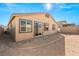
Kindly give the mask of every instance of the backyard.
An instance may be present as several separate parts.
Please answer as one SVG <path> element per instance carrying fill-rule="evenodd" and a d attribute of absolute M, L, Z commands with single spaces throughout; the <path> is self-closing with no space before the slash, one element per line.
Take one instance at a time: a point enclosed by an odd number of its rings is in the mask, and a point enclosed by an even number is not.
<path fill-rule="evenodd" d="M 79 35 L 75 35 L 63 34 L 55 33 L 57 34 L 53 34 L 45 36 L 36 37 L 32 39 L 24 41 L 16 42 L 12 42 L 9 37 L 8 35 L 4 35 L 1 39 L 0 37 L 0 55 L 3 56 L 21 56 L 19 55 L 26 56 L 75 56 L 79 55 Z"/>
<path fill-rule="evenodd" d="M 1 56 L 6 55 L 19 55 L 32 56 L 37 56 L 35 55 L 42 56 L 47 56 L 45 55 L 50 56 L 52 56 L 63 55 L 64 57 L 65 53 L 65 38 L 61 35 L 57 33 L 56 34 L 46 35 L 48 36 L 36 37 L 36 38 L 25 41 L 15 42 L 11 42 L 10 37 L 9 39 L 8 35 L 6 36 L 5 34 L 4 37 L 0 39 L 0 55 L 3 55 Z"/>

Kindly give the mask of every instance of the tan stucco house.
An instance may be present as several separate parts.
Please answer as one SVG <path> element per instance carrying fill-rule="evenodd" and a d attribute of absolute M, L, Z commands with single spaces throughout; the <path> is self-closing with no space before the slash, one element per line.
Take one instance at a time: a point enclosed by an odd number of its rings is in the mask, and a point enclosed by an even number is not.
<path fill-rule="evenodd" d="M 27 40 L 32 38 L 40 36 L 47 35 L 54 33 L 56 33 L 58 28 L 58 26 L 56 22 L 50 14 L 46 13 L 14 13 L 16 14 L 12 14 L 12 16 L 8 24 L 9 31 L 12 39 L 15 41 Z"/>

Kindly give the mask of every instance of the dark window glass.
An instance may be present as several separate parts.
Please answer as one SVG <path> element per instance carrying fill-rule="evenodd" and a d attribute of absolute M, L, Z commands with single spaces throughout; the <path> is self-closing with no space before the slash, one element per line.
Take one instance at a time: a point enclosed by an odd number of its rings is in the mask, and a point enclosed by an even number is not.
<path fill-rule="evenodd" d="M 32 23 L 32 21 L 31 20 L 27 20 L 27 24 L 31 25 Z"/>
<path fill-rule="evenodd" d="M 21 26 L 26 26 L 26 20 L 22 20 L 21 22 Z"/>
<path fill-rule="evenodd" d="M 25 32 L 26 31 L 26 27 L 21 27 L 21 28 L 22 33 L 24 31 Z"/>
<path fill-rule="evenodd" d="M 49 27 L 49 24 L 45 23 L 44 24 L 44 31 L 48 31 Z"/>

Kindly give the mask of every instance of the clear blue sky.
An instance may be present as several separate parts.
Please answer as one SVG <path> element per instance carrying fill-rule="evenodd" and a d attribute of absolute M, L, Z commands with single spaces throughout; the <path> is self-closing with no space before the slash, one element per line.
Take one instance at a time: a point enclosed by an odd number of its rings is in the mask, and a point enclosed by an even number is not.
<path fill-rule="evenodd" d="M 56 21 L 66 20 L 68 23 L 74 23 L 78 25 L 79 25 L 79 3 L 55 3 L 49 4 L 43 3 L 45 4 L 41 3 L 24 3 L 20 4 L 22 3 L 17 4 L 19 3 L 14 4 L 8 3 L 0 3 L 0 24 L 5 25 L 7 25 L 10 19 L 11 14 L 14 13 L 25 13 L 38 12 L 47 12 L 51 14 Z"/>

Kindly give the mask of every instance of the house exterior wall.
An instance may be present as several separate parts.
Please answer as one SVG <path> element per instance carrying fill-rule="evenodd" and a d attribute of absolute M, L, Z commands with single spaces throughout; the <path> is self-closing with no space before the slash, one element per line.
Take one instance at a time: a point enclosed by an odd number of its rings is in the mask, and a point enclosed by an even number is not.
<path fill-rule="evenodd" d="M 29 14 L 25 15 L 19 15 L 14 18 L 14 21 L 11 22 L 14 23 L 15 21 L 16 28 L 14 29 L 15 33 L 14 31 L 15 35 L 15 39 L 16 41 L 27 40 L 33 38 L 34 38 L 34 21 L 38 21 L 44 23 L 48 23 L 49 25 L 49 30 L 48 31 L 44 31 L 44 27 L 42 25 L 42 29 L 43 35 L 48 35 L 49 34 L 56 33 L 58 28 L 58 25 L 54 22 L 56 21 L 52 21 L 54 20 L 50 17 L 49 18 L 45 17 L 45 14 L 36 14 L 32 15 L 34 14 L 28 15 Z M 19 21 L 20 17 L 21 19 L 25 19 L 32 20 L 32 32 L 28 33 L 29 32 L 21 33 L 23 32 L 19 32 Z M 52 30 L 52 24 L 55 24 L 56 29 L 54 30 Z"/>

